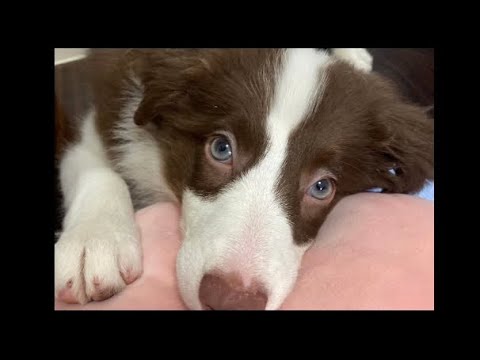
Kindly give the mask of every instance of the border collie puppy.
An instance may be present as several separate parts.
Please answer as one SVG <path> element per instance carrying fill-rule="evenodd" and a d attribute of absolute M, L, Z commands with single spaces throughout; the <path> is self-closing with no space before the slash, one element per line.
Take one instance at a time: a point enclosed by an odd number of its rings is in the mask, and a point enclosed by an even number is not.
<path fill-rule="evenodd" d="M 120 291 L 142 274 L 142 249 L 133 211 L 160 201 L 173 201 L 181 205 L 183 241 L 177 260 L 176 272 L 181 296 L 189 309 L 278 309 L 294 285 L 303 254 L 310 246 L 330 210 L 343 197 L 377 187 L 388 193 L 414 193 L 422 188 L 426 180 L 433 179 L 433 122 L 422 109 L 404 101 L 390 83 L 371 71 L 372 58 L 365 49 L 242 49 L 128 49 L 94 53 L 87 59 L 93 95 L 92 108 L 83 120 L 76 137 L 63 154 L 60 165 L 60 178 L 65 210 L 62 232 L 55 246 L 55 294 L 60 300 L 83 303 L 105 299 Z"/>

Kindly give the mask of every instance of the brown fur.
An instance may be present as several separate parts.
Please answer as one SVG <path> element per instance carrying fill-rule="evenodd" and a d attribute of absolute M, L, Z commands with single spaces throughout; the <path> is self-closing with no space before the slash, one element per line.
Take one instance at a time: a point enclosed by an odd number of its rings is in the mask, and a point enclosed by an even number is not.
<path fill-rule="evenodd" d="M 111 157 L 113 139 L 111 130 L 126 100 L 122 93 L 131 81 L 130 74 L 135 74 L 145 86 L 144 98 L 135 115 L 135 122 L 140 126 L 149 126 L 156 137 L 164 158 L 166 178 L 180 201 L 185 187 L 189 187 L 199 195 L 213 197 L 257 163 L 266 152 L 268 141 L 265 130 L 265 121 L 273 94 L 275 72 L 281 64 L 281 51 L 277 50 L 190 50 L 122 50 L 97 54 L 91 58 L 93 87 L 98 116 L 97 126 Z M 342 197 L 374 187 L 383 187 L 386 192 L 409 193 L 419 190 L 427 179 L 433 179 L 433 123 L 420 108 L 403 102 L 392 85 L 378 75 L 361 73 L 345 63 L 337 62 L 328 68 L 328 79 L 325 91 L 314 111 L 290 137 L 288 154 L 278 186 L 278 195 L 292 224 L 296 243 L 301 244 L 313 239 L 330 210 Z M 237 161 L 231 168 L 212 163 L 206 155 L 205 146 L 217 131 L 228 131 L 235 136 Z M 335 197 L 325 201 L 306 199 L 305 193 L 311 184 L 300 183 L 301 178 L 306 179 L 318 168 L 327 168 L 337 177 Z M 396 167 L 398 176 L 392 176 L 387 170 Z"/>
<path fill-rule="evenodd" d="M 260 159 L 266 148 L 265 122 L 270 100 L 272 98 L 274 71 L 279 61 L 279 50 L 236 50 L 174 50 L 152 51 L 145 50 L 117 51 L 98 54 L 91 58 L 94 89 L 98 112 L 97 127 L 113 158 L 112 145 L 115 140 L 111 131 L 126 100 L 121 91 L 130 83 L 129 74 L 134 74 L 141 79 L 145 87 L 145 96 L 135 115 L 135 121 L 140 127 L 152 123 L 156 126 L 153 130 L 165 157 L 165 169 L 167 180 L 180 200 L 183 189 L 188 186 L 200 195 L 209 196 L 217 194 L 224 186 L 250 168 Z M 222 130 L 229 131 L 235 135 L 240 161 L 229 171 L 220 171 L 205 159 L 204 144 L 215 132 Z"/>
<path fill-rule="evenodd" d="M 205 196 L 214 196 L 225 186 L 250 168 L 259 160 L 266 147 L 264 124 L 274 83 L 265 82 L 265 79 L 273 79 L 273 71 L 278 60 L 277 51 L 269 51 L 253 50 L 236 50 L 178 51 L 179 55 L 174 57 L 156 52 L 149 55 L 149 65 L 152 70 L 145 80 L 146 95 L 136 114 L 137 123 L 155 122 L 158 128 L 158 138 L 165 155 L 167 181 L 175 186 L 175 194 L 181 199 L 183 189 L 187 186 L 198 194 Z M 232 169 L 220 169 L 205 158 L 204 144 L 214 133 L 222 130 L 235 134 L 237 153 L 241 154 L 240 159 Z"/>
<path fill-rule="evenodd" d="M 299 128 L 290 138 L 288 156 L 284 165 L 283 175 L 279 182 L 278 192 L 294 227 L 294 237 L 299 244 L 314 238 L 330 209 L 343 197 L 375 187 L 380 187 L 391 193 L 411 193 L 421 189 L 426 179 L 433 179 L 433 123 L 420 108 L 402 102 L 392 85 L 375 74 L 366 74 L 356 71 L 349 65 L 339 62 L 329 68 L 325 92 L 316 110 Z M 327 168 L 337 177 L 336 194 L 332 201 L 317 201 L 315 205 L 305 201 L 305 189 L 299 187 L 299 174 L 309 174 L 319 168 Z M 393 176 L 387 171 L 391 168 L 396 168 L 398 176 Z"/>

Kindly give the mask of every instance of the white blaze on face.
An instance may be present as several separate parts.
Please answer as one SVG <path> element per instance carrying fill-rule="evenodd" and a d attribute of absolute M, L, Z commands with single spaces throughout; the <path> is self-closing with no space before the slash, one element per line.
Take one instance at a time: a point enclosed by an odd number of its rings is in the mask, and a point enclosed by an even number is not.
<path fill-rule="evenodd" d="M 242 275 L 245 285 L 254 280 L 264 283 L 268 292 L 267 309 L 275 309 L 279 307 L 293 287 L 305 248 L 294 244 L 291 226 L 276 194 L 276 187 L 287 150 L 289 136 L 313 108 L 320 95 L 319 91 L 322 87 L 320 80 L 321 69 L 327 64 L 329 57 L 325 52 L 312 49 L 289 49 L 284 53 L 281 68 L 277 70 L 274 93 L 266 123 L 267 127 L 268 144 L 265 156 L 242 177 L 237 179 L 212 200 L 196 195 L 193 191 L 185 190 L 183 201 L 183 213 L 184 241 L 177 260 L 177 275 L 182 296 L 187 305 L 193 309 L 201 309 L 198 294 L 200 282 L 204 274 L 215 269 L 228 273 L 236 272 Z"/>

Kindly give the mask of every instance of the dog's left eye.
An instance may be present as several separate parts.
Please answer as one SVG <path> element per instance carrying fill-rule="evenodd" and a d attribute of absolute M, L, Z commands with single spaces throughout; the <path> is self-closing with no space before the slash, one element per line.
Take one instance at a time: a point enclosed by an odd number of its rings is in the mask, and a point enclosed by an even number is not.
<path fill-rule="evenodd" d="M 313 197 L 320 200 L 323 200 L 327 198 L 332 194 L 334 190 L 334 186 L 333 182 L 329 178 L 325 178 L 325 179 L 318 180 L 317 182 L 310 187 L 309 194 Z"/>
<path fill-rule="evenodd" d="M 213 140 L 211 144 L 210 149 L 211 154 L 214 159 L 220 162 L 230 162 L 232 157 L 232 148 L 228 139 L 224 136 L 218 136 Z"/>

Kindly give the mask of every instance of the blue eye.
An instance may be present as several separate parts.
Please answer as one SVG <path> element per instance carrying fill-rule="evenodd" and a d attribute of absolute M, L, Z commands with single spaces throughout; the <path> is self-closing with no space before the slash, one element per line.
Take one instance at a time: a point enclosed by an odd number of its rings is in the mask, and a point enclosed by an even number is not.
<path fill-rule="evenodd" d="M 230 143 L 227 138 L 223 136 L 219 136 L 213 140 L 210 147 L 210 151 L 213 158 L 218 161 L 223 162 L 229 162 L 232 157 L 232 149 Z"/>
<path fill-rule="evenodd" d="M 333 191 L 333 187 L 334 187 L 332 182 L 330 179 L 326 178 L 327 179 L 321 179 L 311 186 L 309 193 L 312 197 L 322 200 L 326 199 L 327 198 L 331 195 Z"/>

